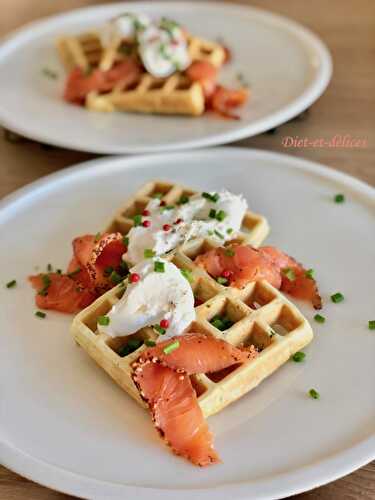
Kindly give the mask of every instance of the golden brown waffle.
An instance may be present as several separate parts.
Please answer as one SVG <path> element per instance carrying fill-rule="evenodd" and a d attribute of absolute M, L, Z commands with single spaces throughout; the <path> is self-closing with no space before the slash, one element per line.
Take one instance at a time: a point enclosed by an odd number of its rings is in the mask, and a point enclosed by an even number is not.
<path fill-rule="evenodd" d="M 164 181 L 151 181 L 142 186 L 117 212 L 106 228 L 106 232 L 120 232 L 126 235 L 134 224 L 133 217 L 141 213 L 152 198 L 157 196 L 168 205 L 173 205 L 177 203 L 182 196 L 191 196 L 198 192 L 178 184 Z M 245 215 L 243 221 L 241 231 L 231 240 L 226 244 L 235 243 L 248 244 L 257 247 L 262 243 L 269 233 L 269 226 L 265 217 L 248 210 Z"/>
<path fill-rule="evenodd" d="M 201 408 L 206 417 L 216 413 L 251 390 L 283 364 L 289 360 L 291 356 L 309 343 L 313 336 L 311 326 L 297 308 L 277 290 L 265 281 L 251 283 L 241 290 L 220 285 L 202 269 L 194 264 L 194 259 L 203 252 L 213 248 L 214 244 L 207 240 L 190 242 L 165 257 L 180 268 L 191 270 L 192 280 L 191 284 L 196 300 L 202 303 L 196 309 L 196 318 L 187 331 L 205 333 L 227 341 L 235 346 L 254 347 L 259 351 L 259 355 L 254 359 L 219 372 L 191 376 L 192 384 L 196 391 Z M 140 355 L 146 347 L 143 345 L 129 355 L 121 357 L 118 353 L 130 338 L 155 340 L 156 335 L 152 328 L 145 328 L 131 336 L 112 338 L 97 331 L 97 316 L 105 315 L 124 293 L 126 284 L 120 284 L 98 299 L 74 318 L 71 329 L 73 337 L 102 368 L 133 398 L 141 405 L 145 406 L 132 380 L 132 364 Z M 218 330 L 209 322 L 217 315 L 224 315 L 232 321 L 233 325 L 225 331 Z"/>
<path fill-rule="evenodd" d="M 91 92 L 86 99 L 86 107 L 92 111 L 112 112 L 116 110 L 144 113 L 175 114 L 198 116 L 205 111 L 205 99 L 201 84 L 197 82 L 191 82 L 182 73 L 178 72 L 165 79 L 156 78 L 146 72 L 140 76 L 139 80 L 129 86 L 121 86 L 106 94 Z M 104 71 L 109 70 L 114 64 L 124 59 L 125 53 L 122 49 L 124 42 L 120 37 L 114 37 L 109 46 L 103 49 L 99 34 L 95 31 L 77 36 L 69 36 L 60 38 L 57 42 L 57 48 L 61 59 L 67 71 L 71 71 L 74 67 L 78 67 L 87 72 L 90 68 L 97 67 Z M 192 61 L 204 60 L 210 62 L 217 67 L 221 66 L 225 59 L 225 51 L 219 44 L 209 41 L 194 37 L 188 37 L 188 49 Z"/>

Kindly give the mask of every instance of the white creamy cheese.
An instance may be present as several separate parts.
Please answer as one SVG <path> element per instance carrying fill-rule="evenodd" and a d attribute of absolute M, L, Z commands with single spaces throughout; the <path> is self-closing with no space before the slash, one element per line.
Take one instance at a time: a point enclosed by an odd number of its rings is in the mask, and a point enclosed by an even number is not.
<path fill-rule="evenodd" d="M 171 208 L 160 206 L 160 201 L 156 199 L 151 200 L 146 208 L 150 214 L 142 218 L 149 221 L 149 227 L 137 226 L 132 228 L 128 234 L 129 241 L 127 253 L 123 256 L 125 260 L 133 264 L 140 262 L 144 259 L 144 250 L 152 250 L 157 255 L 161 255 L 175 248 L 180 244 L 192 238 L 208 236 L 220 242 L 226 241 L 233 238 L 240 229 L 243 218 L 247 209 L 246 200 L 240 195 L 235 195 L 226 190 L 222 190 L 217 193 L 209 193 L 216 201 L 212 201 L 200 194 L 192 196 L 188 202 Z M 170 227 L 168 231 L 164 229 L 166 224 Z M 212 211 L 216 213 L 216 218 L 212 217 Z"/>
<path fill-rule="evenodd" d="M 140 58 L 147 71 L 154 76 L 162 78 L 167 77 L 177 71 L 185 70 L 191 63 L 185 34 L 179 25 L 173 21 L 164 18 L 158 23 L 151 23 L 150 19 L 146 16 L 129 13 L 125 13 L 106 24 L 100 34 L 102 44 L 105 48 L 110 44 L 113 39 L 119 36 L 125 39 L 135 40 L 138 44 Z"/>
<path fill-rule="evenodd" d="M 169 324 L 165 334 L 158 337 L 158 341 L 162 341 L 171 337 L 182 334 L 195 318 L 194 299 L 191 287 L 188 281 L 174 264 L 161 259 L 148 259 L 133 267 L 129 272 L 138 274 L 140 279 L 135 283 L 129 283 L 125 292 L 119 302 L 115 304 L 107 315 L 109 319 L 109 325 L 98 325 L 99 331 L 113 337 L 130 335 L 147 326 L 159 325 L 161 320 L 168 320 Z M 164 264 L 164 272 L 154 272 L 155 260 Z"/>

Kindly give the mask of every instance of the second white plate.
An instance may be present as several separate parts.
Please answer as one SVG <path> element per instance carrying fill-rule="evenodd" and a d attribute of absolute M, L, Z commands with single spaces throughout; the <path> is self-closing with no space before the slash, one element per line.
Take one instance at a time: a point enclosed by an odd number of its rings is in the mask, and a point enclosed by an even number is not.
<path fill-rule="evenodd" d="M 96 153 L 140 153 L 184 149 L 226 143 L 261 133 L 290 119 L 311 105 L 325 89 L 331 76 L 331 59 L 328 51 L 322 42 L 305 28 L 285 18 L 250 7 L 228 4 L 185 2 L 160 2 L 124 3 L 81 9 L 28 25 L 11 36 L 0 46 L 0 86 L 1 90 L 0 121 L 4 126 L 27 137 L 58 146 Z M 106 20 L 125 11 L 144 12 L 155 18 L 165 16 L 178 20 L 193 33 L 208 39 L 222 38 L 233 53 L 233 61 L 224 68 L 220 80 L 225 84 L 239 86 L 236 76 L 241 73 L 251 86 L 251 100 L 241 112 L 242 118 L 239 122 L 208 115 L 197 118 L 142 115 L 119 113 L 101 114 L 66 104 L 61 98 L 65 77 L 54 47 L 56 37 L 69 33 L 78 33 L 102 24 Z M 41 70 L 46 67 L 59 73 L 58 81 L 45 78 Z"/>

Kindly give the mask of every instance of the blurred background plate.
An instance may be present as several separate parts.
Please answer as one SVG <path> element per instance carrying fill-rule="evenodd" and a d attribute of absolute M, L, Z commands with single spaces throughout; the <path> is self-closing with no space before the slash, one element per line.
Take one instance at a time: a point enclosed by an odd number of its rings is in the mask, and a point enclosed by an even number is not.
<path fill-rule="evenodd" d="M 229 4 L 186 2 L 154 2 L 144 2 L 113 4 L 76 10 L 27 25 L 8 37 L 0 47 L 0 123 L 13 131 L 30 138 L 57 146 L 94 153 L 134 153 L 164 151 L 199 147 L 226 143 L 254 135 L 275 127 L 300 113 L 314 102 L 326 88 L 331 76 L 331 58 L 324 44 L 312 33 L 298 24 L 280 16 L 251 7 Z M 233 52 L 233 61 L 224 68 L 219 78 L 224 84 L 238 86 L 238 73 L 251 85 L 251 99 L 241 113 L 242 119 L 238 121 L 207 115 L 198 118 L 157 116 L 115 113 L 105 114 L 91 112 L 65 103 L 61 98 L 65 77 L 54 47 L 56 37 L 69 33 L 78 33 L 102 24 L 108 19 L 125 11 L 144 12 L 155 18 L 166 16 L 181 22 L 193 33 L 209 39 L 221 39 Z M 45 78 L 42 69 L 47 67 L 60 74 L 57 80 Z"/>

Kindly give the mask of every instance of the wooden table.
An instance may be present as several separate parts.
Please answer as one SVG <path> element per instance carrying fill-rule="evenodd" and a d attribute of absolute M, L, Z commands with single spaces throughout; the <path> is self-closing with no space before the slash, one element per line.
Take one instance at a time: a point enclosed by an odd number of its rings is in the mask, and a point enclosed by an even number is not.
<path fill-rule="evenodd" d="M 313 105 L 307 114 L 282 126 L 272 133 L 240 141 L 239 146 L 279 151 L 321 162 L 375 185 L 375 94 L 374 90 L 375 74 L 374 54 L 375 44 L 375 0 L 316 0 L 308 2 L 297 0 L 248 0 L 246 3 L 283 14 L 304 24 L 321 36 L 331 51 L 334 63 L 334 72 L 332 81 L 324 95 Z M 0 197 L 42 176 L 93 156 L 86 154 L 48 147 L 27 140 L 13 145 L 0 137 Z M 2 11 L 5 15 L 0 16 L 0 36 L 27 22 L 40 17 L 86 5 L 102 3 L 98 1 L 82 0 L 2 0 Z M 340 500 L 375 499 L 375 461 L 343 479 L 296 497 L 300 499 Z M 0 466 L 0 499 L 13 500 L 25 499 L 32 500 L 63 499 L 74 498 L 44 488 L 21 477 Z M 336 135 L 347 135 L 353 138 L 365 139 L 368 147 L 358 148 L 285 148 L 282 144 L 282 139 L 287 136 L 297 136 L 312 139 L 329 139 Z"/>

